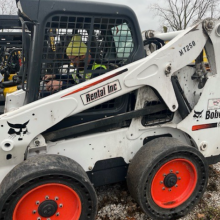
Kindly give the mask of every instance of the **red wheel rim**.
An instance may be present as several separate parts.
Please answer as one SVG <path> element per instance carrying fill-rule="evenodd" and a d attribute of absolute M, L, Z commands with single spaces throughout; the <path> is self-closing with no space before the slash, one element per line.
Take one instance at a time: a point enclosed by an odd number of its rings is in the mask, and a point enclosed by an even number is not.
<path fill-rule="evenodd" d="M 190 197 L 194 190 L 196 186 L 197 180 L 197 172 L 195 167 L 193 163 L 188 160 L 184 159 L 175 159 L 166 163 L 158 170 L 153 179 L 151 187 L 151 193 L 153 200 L 159 207 L 168 209 L 177 207 L 186 201 Z M 167 184 L 167 180 L 172 179 L 172 184 Z"/>
<path fill-rule="evenodd" d="M 19 201 L 16 206 L 14 210 L 13 216 L 13 220 L 25 220 L 23 219 L 31 220 L 35 220 L 39 219 L 44 220 L 50 219 L 51 220 L 79 220 L 81 213 L 82 208 L 81 201 L 78 195 L 74 190 L 67 186 L 62 184 L 57 184 L 53 183 L 51 184 L 45 184 L 37 187 L 33 189 L 24 195 Z M 52 216 L 48 217 L 43 217 L 39 214 L 40 208 L 41 203 L 45 208 L 44 204 L 47 205 L 46 208 L 49 206 L 46 203 L 51 200 L 53 204 L 56 203 L 57 207 L 56 212 Z"/>

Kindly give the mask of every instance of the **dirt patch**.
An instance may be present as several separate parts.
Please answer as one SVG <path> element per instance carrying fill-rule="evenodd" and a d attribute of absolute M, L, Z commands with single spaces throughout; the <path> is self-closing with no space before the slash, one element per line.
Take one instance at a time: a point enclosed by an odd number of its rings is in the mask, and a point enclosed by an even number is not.
<path fill-rule="evenodd" d="M 98 219 L 107 220 L 113 219 L 116 220 L 122 220 L 120 219 L 127 220 L 136 220 L 137 215 L 144 215 L 140 207 L 132 198 L 129 194 L 126 183 L 122 182 L 123 183 L 106 186 L 100 187 L 99 187 L 95 190 L 97 190 L 99 205 Z M 119 217 L 115 216 L 114 217 L 114 212 L 119 215 Z M 121 211 L 117 212 L 117 209 Z M 108 213 L 111 212 L 111 214 Z"/>

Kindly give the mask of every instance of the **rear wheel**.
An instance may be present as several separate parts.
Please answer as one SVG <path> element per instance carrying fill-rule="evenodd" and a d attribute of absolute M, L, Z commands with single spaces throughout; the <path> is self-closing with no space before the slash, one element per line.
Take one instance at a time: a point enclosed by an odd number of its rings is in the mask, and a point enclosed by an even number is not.
<path fill-rule="evenodd" d="M 128 188 L 133 197 L 135 198 L 142 208 L 144 212 L 152 218 L 157 220 L 162 219 L 176 219 L 185 215 L 198 203 L 204 192 L 207 184 L 208 174 L 208 166 L 204 157 L 197 149 L 189 146 L 185 146 L 177 140 L 172 138 L 158 138 L 148 143 L 140 149 L 133 159 L 129 167 L 127 179 Z"/>
<path fill-rule="evenodd" d="M 26 161 L 16 167 L 6 176 L 1 185 L 0 190 L 0 220 L 22 220 L 26 219 L 31 220 L 78 220 L 95 219 L 97 208 L 97 200 L 95 191 L 82 167 L 70 159 L 65 157 L 54 155 L 48 155 L 44 156 L 39 156 Z"/>

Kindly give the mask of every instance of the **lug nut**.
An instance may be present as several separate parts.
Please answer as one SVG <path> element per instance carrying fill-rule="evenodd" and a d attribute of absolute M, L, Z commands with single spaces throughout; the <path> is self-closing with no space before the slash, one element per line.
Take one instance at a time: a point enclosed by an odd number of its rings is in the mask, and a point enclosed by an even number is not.
<path fill-rule="evenodd" d="M 162 190 L 165 190 L 165 187 L 163 187 Z"/>
<path fill-rule="evenodd" d="M 59 207 L 62 208 L 63 206 L 63 204 L 60 204 Z"/>
<path fill-rule="evenodd" d="M 36 201 L 36 205 L 39 205 L 41 203 L 38 201 Z"/>
<path fill-rule="evenodd" d="M 179 171 L 176 171 L 176 174 L 179 174 Z"/>
<path fill-rule="evenodd" d="M 61 215 L 58 213 L 60 212 L 56 213 L 56 217 L 57 216 Z"/>
<path fill-rule="evenodd" d="M 170 170 L 170 173 L 174 172 L 172 171 L 174 170 Z"/>
<path fill-rule="evenodd" d="M 164 176 L 166 176 L 165 172 L 163 175 Z"/>
<path fill-rule="evenodd" d="M 181 177 L 178 177 L 178 180 L 181 180 Z"/>
<path fill-rule="evenodd" d="M 59 198 L 57 197 L 55 197 L 56 202 Z"/>
<path fill-rule="evenodd" d="M 163 184 L 163 181 L 160 181 L 160 184 Z"/>
<path fill-rule="evenodd" d="M 178 184 L 176 184 L 175 187 L 178 187 Z"/>
<path fill-rule="evenodd" d="M 38 216 L 37 220 L 41 220 L 40 216 L 39 218 Z"/>
<path fill-rule="evenodd" d="M 169 187 L 168 191 L 172 191 Z"/>
<path fill-rule="evenodd" d="M 48 200 L 49 198 L 49 196 L 45 196 L 45 199 Z"/>
<path fill-rule="evenodd" d="M 35 214 L 36 214 L 36 210 L 33 210 L 32 213 Z"/>

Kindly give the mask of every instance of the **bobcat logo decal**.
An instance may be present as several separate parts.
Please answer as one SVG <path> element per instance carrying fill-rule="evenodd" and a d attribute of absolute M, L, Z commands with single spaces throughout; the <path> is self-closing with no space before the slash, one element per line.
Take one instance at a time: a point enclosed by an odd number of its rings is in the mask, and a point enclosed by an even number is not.
<path fill-rule="evenodd" d="M 202 114 L 204 110 L 203 110 L 200 112 L 198 112 L 194 110 L 194 113 L 193 118 L 202 118 Z"/>
<path fill-rule="evenodd" d="M 18 141 L 22 141 L 23 140 L 23 136 L 26 134 L 29 134 L 27 127 L 27 125 L 29 122 L 28 120 L 26 123 L 22 124 L 12 124 L 8 122 L 7 122 L 10 127 L 9 131 L 8 132 L 9 136 L 10 134 L 9 138 L 13 139 L 17 136 L 19 136 Z"/>

